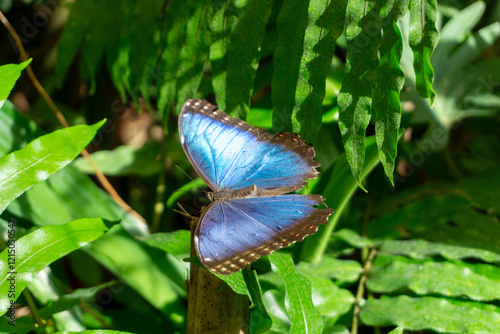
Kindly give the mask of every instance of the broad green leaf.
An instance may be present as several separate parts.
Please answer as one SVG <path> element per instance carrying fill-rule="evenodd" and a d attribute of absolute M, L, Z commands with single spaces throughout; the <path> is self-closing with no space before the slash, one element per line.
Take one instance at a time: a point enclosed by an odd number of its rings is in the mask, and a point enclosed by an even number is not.
<path fill-rule="evenodd" d="M 205 0 L 202 2 L 197 2 L 194 11 L 189 18 L 186 27 L 186 36 L 185 43 L 180 51 L 180 59 L 178 67 L 176 70 L 176 84 L 177 98 L 176 109 L 179 113 L 186 100 L 197 96 L 196 92 L 203 76 L 203 70 L 205 62 L 208 58 L 209 46 L 211 39 L 209 28 L 209 18 L 211 17 L 213 8 L 210 0 Z"/>
<path fill-rule="evenodd" d="M 185 269 L 181 266 L 175 266 L 167 262 L 163 253 L 149 252 L 146 246 L 134 239 L 119 225 L 112 228 L 106 236 L 89 245 L 85 250 L 93 257 L 114 274 L 144 297 L 152 305 L 166 316 L 178 330 L 185 331 L 183 324 L 185 323 L 186 311 L 180 299 L 186 293 L 181 289 L 185 289 Z M 165 271 L 170 272 L 169 276 L 165 275 Z"/>
<path fill-rule="evenodd" d="M 245 282 L 242 271 L 238 271 L 229 275 L 223 275 L 213 274 L 230 286 L 233 291 L 239 294 L 246 295 L 250 298 L 251 298 L 251 296 L 249 291 L 245 283 Z"/>
<path fill-rule="evenodd" d="M 322 333 L 323 329 L 323 322 L 320 314 L 313 304 L 311 290 L 311 283 L 302 275 L 296 271 L 293 261 L 289 255 L 275 252 L 269 255 L 272 271 L 285 283 L 285 302 L 286 308 L 291 324 L 290 333 Z"/>
<path fill-rule="evenodd" d="M 316 184 L 312 187 L 311 192 L 321 194 L 326 198 L 325 203 L 336 211 L 330 217 L 329 224 L 320 226 L 317 233 L 306 238 L 302 243 L 300 256 L 300 260 L 314 263 L 318 263 L 321 259 L 326 249 L 330 239 L 331 234 L 351 197 L 352 197 L 358 186 L 354 178 L 351 177 L 351 173 L 345 155 L 343 154 L 337 158 L 333 165 L 320 175 Z M 375 140 L 374 136 L 367 138 L 367 149 L 366 162 L 361 174 L 361 179 L 365 178 L 379 162 Z"/>
<path fill-rule="evenodd" d="M 322 123 L 322 104 L 325 94 L 325 81 L 330 68 L 335 48 L 336 39 L 340 36 L 344 29 L 345 15 L 348 0 L 334 1 L 310 0 L 308 12 L 308 24 L 305 32 L 303 53 L 301 57 L 294 108 L 292 115 L 293 131 L 298 133 L 307 143 L 314 143 Z"/>
<path fill-rule="evenodd" d="M 4 211 L 8 204 L 34 185 L 43 181 L 56 172 L 71 162 L 85 147 L 94 137 L 97 131 L 105 122 L 104 120 L 91 126 L 83 125 L 77 125 L 72 127 L 59 130 L 47 135 L 40 137 L 32 142 L 22 149 L 9 154 L 0 159 L 0 186 L 2 190 L 0 197 L 0 212 Z"/>
<path fill-rule="evenodd" d="M 0 66 L 0 109 L 4 105 L 5 101 L 9 95 L 21 73 L 30 63 L 32 59 L 29 59 L 24 62 L 20 64 L 11 64 Z"/>
<path fill-rule="evenodd" d="M 380 49 L 380 61 L 377 67 L 374 71 L 372 86 L 373 97 L 372 106 L 375 124 L 375 130 L 379 155 L 386 174 L 394 187 L 393 175 L 395 160 L 397 153 L 398 132 L 401 120 L 401 108 L 399 100 L 399 95 L 404 83 L 404 74 L 400 66 L 400 62 L 403 50 L 403 40 L 397 23 L 407 12 L 409 0 L 398 1 L 395 0 L 385 3 L 381 10 L 383 33 Z"/>
<path fill-rule="evenodd" d="M 307 275 L 313 273 L 317 276 L 324 277 L 337 280 L 341 282 L 356 282 L 364 270 L 359 262 L 352 260 L 343 260 L 328 256 L 324 256 L 319 263 L 300 262 L 297 266 L 297 270 L 304 275 Z"/>
<path fill-rule="evenodd" d="M 339 111 L 339 125 L 347 159 L 351 168 L 352 174 L 360 187 L 365 190 L 361 182 L 361 173 L 365 158 L 365 132 L 371 117 L 372 92 L 370 82 L 378 61 L 377 57 L 381 32 L 381 24 L 379 16 L 380 8 L 380 1 L 354 0 L 348 4 L 348 25 L 346 29 L 347 51 L 347 60 L 341 89 L 338 97 Z"/>
<path fill-rule="evenodd" d="M 138 175 L 145 176 L 157 174 L 161 169 L 161 165 L 156 156 L 159 154 L 160 146 L 154 143 L 149 143 L 140 148 L 136 148 L 126 145 L 119 146 L 112 150 L 103 150 L 92 153 L 91 157 L 102 172 L 106 175 L 120 176 L 133 174 Z M 80 172 L 94 175 L 95 171 L 89 163 L 83 156 L 74 160 L 73 164 Z"/>
<path fill-rule="evenodd" d="M 457 246 L 417 239 L 418 240 L 389 240 L 385 241 L 381 244 L 379 253 L 383 254 L 404 255 L 417 259 L 427 259 L 437 255 L 449 260 L 457 260 L 471 258 L 475 258 L 487 262 L 500 263 L 500 254 L 481 249 L 467 247 Z"/>
<path fill-rule="evenodd" d="M 418 238 L 424 238 L 432 241 L 441 242 L 462 246 L 488 250 L 496 253 L 500 253 L 500 245 L 498 242 L 498 236 L 500 232 L 500 228 L 496 216 L 479 213 L 471 208 L 465 208 L 458 211 L 456 215 L 451 219 L 443 220 L 429 224 L 427 228 L 419 228 L 413 230 L 414 236 Z"/>
<path fill-rule="evenodd" d="M 496 167 L 493 171 L 485 174 L 480 174 L 474 177 L 462 179 L 458 182 L 452 183 L 448 186 L 453 189 L 458 189 L 467 193 L 467 195 L 471 197 L 475 205 L 489 213 L 498 215 L 500 212 L 500 202 L 498 198 L 500 194 L 500 172 Z M 488 143 L 488 145 L 492 145 L 492 143 Z"/>
<path fill-rule="evenodd" d="M 248 113 L 250 106 L 250 99 L 252 94 L 254 81 L 259 61 L 260 50 L 265 34 L 267 21 L 271 11 L 273 0 L 247 0 L 245 9 L 242 9 L 238 19 L 231 33 L 227 53 L 227 75 L 226 92 L 225 96 L 226 100 L 226 112 L 234 116 L 244 119 Z M 237 7 L 244 6 L 239 3 Z"/>
<path fill-rule="evenodd" d="M 354 231 L 349 229 L 342 229 L 338 231 L 337 231 L 332 234 L 332 238 L 343 241 L 344 242 L 348 244 L 357 248 L 370 247 L 373 245 L 373 241 L 368 238 L 364 237 L 363 237 Z"/>
<path fill-rule="evenodd" d="M 434 71 L 430 61 L 431 56 L 439 38 L 439 34 L 436 28 L 437 10 L 437 0 L 412 0 L 410 4 L 410 45 L 412 49 L 414 58 L 414 66 L 416 78 L 416 89 L 420 96 L 429 99 L 432 105 L 436 94 L 431 86 L 434 79 Z"/>
<path fill-rule="evenodd" d="M 426 196 L 421 200 L 409 203 L 405 205 L 401 208 L 380 216 L 373 220 L 368 227 L 368 234 L 373 238 L 394 238 L 402 237 L 405 232 L 400 228 L 403 226 L 414 232 L 425 231 L 437 224 L 445 223 L 454 217 L 457 211 L 456 207 L 466 206 L 469 204 L 468 200 L 461 196 L 457 195 L 444 195 L 436 194 L 438 195 Z"/>
<path fill-rule="evenodd" d="M 364 324 L 372 326 L 381 326 L 404 325 L 406 330 L 415 331 L 427 329 L 439 332 L 456 333 L 494 333 L 498 331 L 500 320 L 500 308 L 496 306 L 474 302 L 456 301 L 432 297 L 414 298 L 406 296 L 400 296 L 395 298 L 373 299 L 367 300 L 361 309 L 360 318 Z"/>
<path fill-rule="evenodd" d="M 486 301 L 500 299 L 500 268 L 491 265 L 483 264 L 469 265 L 459 262 L 455 263 L 445 262 L 420 261 L 395 257 L 389 257 L 390 263 L 382 267 L 376 259 L 374 266 L 370 272 L 370 276 L 367 282 L 367 286 L 371 291 L 383 293 L 411 290 L 418 295 L 434 294 L 438 294 L 449 297 L 456 297 L 465 296 L 473 300 L 482 301 Z M 475 272 L 477 266 L 482 266 L 480 274 Z"/>
<path fill-rule="evenodd" d="M 299 77 L 300 63 L 304 48 L 304 37 L 308 22 L 308 0 L 295 0 L 293 1 L 284 1 L 279 13 L 276 24 L 278 33 L 278 44 L 273 57 L 274 73 L 273 72 L 271 93 L 273 108 L 273 132 L 286 131 L 293 132 L 292 118 L 293 110 L 295 103 L 295 97 L 297 82 Z"/>
<path fill-rule="evenodd" d="M 9 246 L 0 254 L 0 296 L 4 296 L 0 301 L 0 314 L 4 314 L 7 310 L 11 302 L 15 301 L 21 293 L 24 288 L 31 282 L 37 273 L 47 266 L 70 252 L 82 247 L 104 234 L 108 229 L 102 219 L 96 218 L 89 218 L 73 221 L 63 225 L 45 226 L 17 240 L 13 243 L 9 242 Z"/>
<path fill-rule="evenodd" d="M 310 271 L 306 276 L 312 284 L 312 291 L 313 303 L 324 317 L 328 317 L 331 321 L 336 320 L 341 316 L 349 312 L 354 304 L 355 298 L 353 294 L 347 289 L 340 288 L 333 283 L 330 279 L 322 277 L 317 277 L 315 271 Z"/>
<path fill-rule="evenodd" d="M 189 256 L 190 252 L 190 232 L 186 230 L 178 230 L 173 232 L 163 233 L 156 233 L 146 237 L 140 237 L 140 240 L 144 241 L 149 245 L 163 250 L 174 255 L 178 256 L 185 255 Z"/>
<path fill-rule="evenodd" d="M 273 289 L 264 293 L 263 297 L 264 303 L 269 311 L 269 314 L 272 320 L 272 325 L 271 329 L 268 333 L 274 333 L 278 334 L 285 333 L 290 333 L 290 320 L 287 313 L 285 303 L 285 299 L 282 293 L 277 290 Z"/>

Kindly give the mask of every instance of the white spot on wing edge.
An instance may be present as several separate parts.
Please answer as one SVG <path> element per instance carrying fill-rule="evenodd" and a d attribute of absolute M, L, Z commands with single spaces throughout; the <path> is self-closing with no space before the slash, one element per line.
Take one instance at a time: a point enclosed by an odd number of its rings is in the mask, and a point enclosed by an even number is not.
<path fill-rule="evenodd" d="M 181 145 L 184 145 L 185 141 L 185 137 L 181 132 L 180 135 L 180 139 Z"/>

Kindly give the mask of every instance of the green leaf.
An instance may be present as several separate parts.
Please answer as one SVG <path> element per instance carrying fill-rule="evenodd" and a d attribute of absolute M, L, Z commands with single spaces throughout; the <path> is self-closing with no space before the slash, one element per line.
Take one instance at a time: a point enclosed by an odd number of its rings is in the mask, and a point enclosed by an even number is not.
<path fill-rule="evenodd" d="M 317 276 L 335 279 L 341 282 L 356 282 L 364 270 L 359 262 L 352 260 L 343 260 L 328 256 L 324 256 L 320 262 L 315 264 L 304 262 L 300 262 L 297 266 L 297 270 L 304 275 L 313 273 Z"/>
<path fill-rule="evenodd" d="M 439 255 L 448 260 L 457 260 L 469 258 L 475 258 L 487 262 L 496 263 L 500 263 L 500 254 L 481 249 L 444 244 L 418 239 L 416 240 L 388 240 L 383 242 L 380 247 L 379 253 L 382 254 L 405 255 L 413 258 L 422 260 L 430 258 L 434 256 Z"/>
<path fill-rule="evenodd" d="M 429 98 L 432 106 L 436 94 L 431 86 L 434 79 L 434 71 L 430 61 L 431 56 L 439 38 L 439 34 L 435 26 L 437 17 L 437 0 L 412 0 L 410 4 L 410 30 L 409 41 L 413 52 L 414 60 L 414 66 L 416 78 L 416 89 L 420 96 L 425 98 Z"/>
<path fill-rule="evenodd" d="M 145 224 L 123 211 L 107 194 L 97 187 L 93 181 L 75 169 L 68 166 L 44 182 L 35 186 L 9 205 L 8 210 L 14 214 L 38 225 L 62 224 L 69 220 L 90 216 L 105 217 L 110 220 L 122 219 L 121 224 L 99 239 L 98 243 L 89 245 L 84 251 L 133 289 L 154 307 L 165 315 L 166 320 L 181 331 L 186 331 L 182 324 L 185 319 L 185 308 L 180 300 L 185 294 L 185 267 L 181 262 L 168 256 L 164 253 L 137 241 L 131 236 L 144 236 L 149 234 Z M 0 122 L 0 130 L 5 130 L 4 141 L 0 141 L 0 149 L 6 150 L 23 139 L 37 134 L 36 127 L 32 121 L 25 125 L 28 120 L 23 116 L 11 111 L 1 110 L 0 118 L 12 118 L 17 126 L 8 127 L 12 121 Z M 149 289 L 146 281 L 154 282 L 154 289 Z"/>
<path fill-rule="evenodd" d="M 373 246 L 373 241 L 368 238 L 360 236 L 359 234 L 352 230 L 348 229 L 342 229 L 338 231 L 337 231 L 332 234 L 332 238 L 342 241 L 354 247 L 359 248 L 369 247 Z"/>
<path fill-rule="evenodd" d="M 413 260 L 397 257 L 389 257 L 383 261 L 391 263 L 382 267 L 376 259 L 374 267 L 370 272 L 370 276 L 367 282 L 367 287 L 372 291 L 381 293 L 386 292 L 404 291 L 408 289 L 419 295 L 432 294 L 438 294 L 449 297 L 455 297 L 466 296 L 472 300 L 485 301 L 500 299 L 500 268 L 490 265 L 482 264 L 468 265 L 464 263 L 437 262 Z M 481 273 L 474 272 L 479 265 Z"/>
<path fill-rule="evenodd" d="M 452 50 L 458 45 L 464 41 L 482 17 L 485 9 L 485 3 L 481 1 L 477 1 L 454 15 L 450 19 L 441 29 L 439 39 L 439 43 L 436 45 L 432 60 L 437 72 L 441 68 L 445 69 L 450 63 L 448 58 Z M 439 85 L 439 79 L 437 74 L 436 77 L 436 85 Z"/>
<path fill-rule="evenodd" d="M 87 330 L 83 331 L 64 331 L 56 332 L 53 334 L 133 334 L 133 333 L 121 331 L 111 330 Z"/>
<path fill-rule="evenodd" d="M 248 113 L 250 105 L 250 99 L 252 94 L 254 81 L 259 61 L 259 55 L 262 43 L 264 39 L 267 21 L 270 14 L 273 2 L 272 0 L 248 0 L 245 7 L 242 11 L 231 33 L 227 57 L 227 77 L 226 92 L 225 96 L 226 100 L 226 112 L 234 116 L 244 119 Z M 241 3 L 238 7 L 243 6 Z"/>
<path fill-rule="evenodd" d="M 382 8 L 383 25 L 383 35 L 380 48 L 380 61 L 377 67 L 374 71 L 374 76 L 372 86 L 373 99 L 372 106 L 375 124 L 375 130 L 379 155 L 386 174 L 394 187 L 393 175 L 395 159 L 397 155 L 398 132 L 401 120 L 401 108 L 399 99 L 399 95 L 404 83 L 404 74 L 400 66 L 400 62 L 403 50 L 403 40 L 397 22 L 406 14 L 408 4 L 410 0 L 394 1 L 387 2 Z"/>
<path fill-rule="evenodd" d="M 269 310 L 269 314 L 272 320 L 272 325 L 271 329 L 269 333 L 290 333 L 290 320 L 287 314 L 286 308 L 283 294 L 278 291 L 279 290 L 272 289 L 264 293 L 263 298 L 265 304 L 267 309 Z"/>
<path fill-rule="evenodd" d="M 41 331 L 40 325 L 36 324 L 32 317 L 27 316 L 23 316 L 18 318 L 14 315 L 11 320 L 10 315 L 5 315 L 7 316 L 0 317 L 0 332 L 3 332 L 13 334 L 24 334 L 33 331 L 33 333 L 37 333 L 37 329 L 40 333 Z M 15 326 L 11 325 L 13 324 L 8 322 L 15 320 Z"/>
<path fill-rule="evenodd" d="M 406 330 L 415 331 L 427 329 L 439 332 L 458 333 L 494 333 L 498 331 L 500 320 L 500 307 L 474 302 L 467 302 L 441 299 L 433 297 L 413 298 L 405 296 L 400 296 L 395 298 L 373 299 L 369 299 L 362 307 L 360 315 L 361 320 L 365 325 L 378 326 L 404 325 Z"/>
<path fill-rule="evenodd" d="M 285 283 L 285 304 L 291 323 L 290 333 L 322 333 L 323 329 L 323 322 L 320 314 L 313 304 L 311 290 L 311 283 L 303 276 L 296 271 L 293 261 L 289 255 L 275 252 L 269 255 L 272 271 Z"/>
<path fill-rule="evenodd" d="M 284 1 L 282 6 L 276 23 L 278 34 L 278 43 L 273 58 L 274 71 L 272 79 L 272 85 L 271 89 L 273 109 L 273 132 L 285 131 L 293 132 L 292 119 L 293 110 L 295 103 L 295 97 L 297 82 L 299 77 L 300 63 L 304 47 L 304 37 L 308 22 L 308 0 L 296 0 L 294 1 Z"/>
<path fill-rule="evenodd" d="M 344 29 L 345 15 L 348 0 L 334 1 L 313 0 L 309 1 L 308 22 L 304 38 L 304 50 L 301 58 L 296 92 L 294 109 L 292 115 L 293 131 L 298 133 L 307 143 L 314 143 L 322 123 L 322 104 L 325 94 L 325 81 L 330 68 L 335 48 L 336 39 L 340 36 Z"/>
<path fill-rule="evenodd" d="M 135 1 L 130 4 L 130 8 L 133 8 L 130 22 L 123 24 L 122 29 L 126 29 L 130 39 L 130 48 L 129 61 L 130 75 L 129 80 L 131 89 L 130 92 L 134 98 L 138 98 L 139 93 L 142 93 L 142 97 L 149 101 L 151 87 L 154 81 L 159 81 L 163 79 L 163 74 L 155 71 L 155 68 L 159 53 L 159 42 L 158 33 L 163 15 L 163 6 L 165 6 L 165 1 L 161 0 L 150 0 L 148 1 Z M 119 4 L 115 7 L 121 7 L 125 5 Z M 107 21 L 115 22 L 113 20 L 102 20 Z M 108 13 L 114 9 L 109 9 Z"/>
<path fill-rule="evenodd" d="M 185 101 L 196 96 L 196 92 L 203 76 L 203 69 L 209 53 L 209 45 L 211 41 L 208 18 L 212 16 L 212 6 L 209 0 L 205 0 L 195 5 L 194 11 L 189 18 L 186 28 L 186 41 L 180 52 L 180 59 L 176 75 L 177 79 L 176 84 L 177 97 L 176 110 L 180 111 Z"/>
<path fill-rule="evenodd" d="M 425 229 L 415 229 L 414 233 L 415 237 L 425 238 L 429 240 L 453 244 L 462 246 L 488 250 L 496 253 L 500 253 L 500 245 L 498 242 L 498 236 L 500 232 L 500 227 L 495 216 L 478 213 L 473 208 L 465 208 L 457 213 L 452 219 L 439 221 L 439 223 L 434 222 Z"/>
<path fill-rule="evenodd" d="M 20 64 L 11 64 L 0 66 L 0 109 L 4 105 L 5 101 L 9 95 L 21 73 L 30 63 L 32 59 L 29 59 L 24 62 Z"/>
<path fill-rule="evenodd" d="M 106 175 L 120 176 L 133 174 L 138 175 L 145 176 L 157 174 L 161 169 L 161 165 L 157 158 L 160 150 L 160 146 L 152 142 L 140 148 L 136 148 L 131 146 L 125 145 L 119 146 L 112 150 L 103 150 L 92 153 L 91 157 L 102 172 Z M 84 157 L 79 157 L 72 163 L 76 168 L 83 173 L 94 174 L 95 170 Z"/>
<path fill-rule="evenodd" d="M 59 45 L 57 61 L 55 64 L 56 81 L 61 85 L 65 75 L 72 63 L 84 39 L 88 26 L 92 23 L 90 18 L 92 18 L 95 4 L 94 1 L 79 1 L 72 3 L 71 8 L 70 15 L 67 22 L 68 22 L 63 31 Z"/>
<path fill-rule="evenodd" d="M 6 312 L 11 302 L 15 301 L 24 289 L 33 279 L 36 274 L 51 263 L 71 252 L 84 246 L 88 243 L 98 238 L 108 230 L 103 220 L 98 218 L 87 218 L 73 221 L 64 225 L 50 226 L 43 227 L 19 239 L 14 242 L 8 242 L 9 246 L 0 254 L 0 261 L 3 265 L 0 269 L 0 296 L 6 296 L 0 304 L 0 315 Z"/>
<path fill-rule="evenodd" d="M 242 8 L 238 7 L 241 3 L 230 0 L 226 2 L 213 1 L 214 12 L 210 27 L 212 35 L 212 43 L 210 47 L 209 57 L 212 71 L 212 83 L 218 108 L 227 112 L 226 108 L 227 72 L 227 61 L 228 49 L 231 33 Z"/>
<path fill-rule="evenodd" d="M 353 294 L 349 290 L 340 288 L 333 283 L 330 279 L 322 277 L 318 277 L 314 271 L 310 271 L 309 275 L 305 274 L 306 278 L 311 282 L 312 286 L 313 303 L 324 317 L 328 317 L 330 321 L 336 320 L 341 316 L 349 312 L 354 304 L 355 298 Z"/>
<path fill-rule="evenodd" d="M 354 178 L 351 177 L 351 173 L 344 153 L 337 158 L 337 161 L 318 177 L 318 181 L 311 190 L 312 193 L 317 193 L 321 194 L 326 198 L 325 203 L 335 211 L 330 218 L 328 224 L 320 226 L 317 233 L 306 238 L 302 243 L 302 247 L 300 255 L 300 261 L 306 261 L 314 263 L 318 263 L 326 250 L 332 233 L 347 204 L 357 189 L 358 185 Z M 375 138 L 372 136 L 367 139 L 367 149 L 366 162 L 361 174 L 361 179 L 364 179 L 373 169 L 378 164 L 379 160 L 376 147 Z"/>
<path fill-rule="evenodd" d="M 399 326 L 387 334 L 403 334 L 405 326 L 403 325 L 404 326 Z"/>
<path fill-rule="evenodd" d="M 252 333 L 265 333 L 272 325 L 272 321 L 265 307 L 262 294 L 262 290 L 259 282 L 257 272 L 254 270 L 248 270 L 244 269 L 242 271 L 245 281 L 247 287 L 250 295 L 250 299 L 252 303 L 256 306 L 251 312 L 250 321 L 250 329 Z M 252 321 L 252 317 L 258 317 L 260 321 Z"/>
<path fill-rule="evenodd" d="M 145 242 L 149 245 L 163 250 L 176 256 L 185 256 L 190 254 L 190 232 L 186 230 L 178 230 L 173 232 L 163 233 L 156 233 L 149 236 L 143 237 L 139 237 L 139 239 Z"/>
<path fill-rule="evenodd" d="M 379 15 L 380 8 L 379 3 L 365 0 L 352 0 L 348 6 L 348 19 L 349 23 L 346 29 L 347 51 L 347 59 L 342 86 L 338 97 L 339 111 L 339 125 L 346 154 L 354 178 L 360 187 L 365 190 L 361 182 L 361 173 L 365 158 L 365 132 L 370 120 L 371 115 L 372 93 L 370 84 L 372 72 L 377 66 L 377 55 L 380 42 L 381 26 Z"/>
<path fill-rule="evenodd" d="M 130 26 L 129 22 L 136 18 L 132 15 L 133 0 L 112 0 L 105 3 L 111 8 L 105 12 L 113 11 L 117 17 L 121 17 L 121 20 L 109 20 L 112 24 L 106 27 L 108 38 L 105 50 L 107 67 L 114 85 L 120 94 L 122 101 L 126 101 L 127 97 L 125 91 L 131 91 L 129 83 L 131 74 L 130 61 L 131 45 L 129 28 Z M 125 110 L 126 106 L 118 107 L 114 105 L 120 101 L 114 100 L 111 106 L 114 112 L 120 112 L 122 107 Z M 98 20 L 103 20 L 101 15 Z"/>
<path fill-rule="evenodd" d="M 72 7 L 70 20 L 64 30 L 62 42 L 67 43 L 67 45 L 61 44 L 59 52 L 61 58 L 66 59 L 66 51 L 71 56 L 75 56 L 74 52 L 80 47 L 81 51 L 80 66 L 82 78 L 89 81 L 89 94 L 94 95 L 96 88 L 96 76 L 102 59 L 109 44 L 112 44 L 114 40 L 118 39 L 120 24 L 117 20 L 101 19 L 108 13 L 113 11 L 117 17 L 123 17 L 123 1 L 115 0 L 109 1 L 86 1 L 87 4 L 75 5 Z M 75 42 L 67 40 L 65 34 L 75 38 Z M 84 34 L 81 41 L 81 45 L 78 45 L 79 37 L 83 32 Z M 74 20 L 81 24 L 76 26 L 70 23 Z M 65 63 L 66 67 L 73 59 L 68 58 L 69 63 Z M 58 71 L 58 65 L 56 62 L 56 71 Z"/>
<path fill-rule="evenodd" d="M 193 3 L 189 1 L 170 1 L 166 10 L 163 30 L 165 42 L 159 61 L 158 70 L 164 77 L 159 81 L 157 89 L 158 109 L 162 112 L 164 125 L 166 125 L 170 109 L 174 104 L 176 93 L 176 83 L 177 79 L 176 75 L 181 59 L 181 50 L 186 42 L 186 31 L 187 19 L 178 19 L 191 17 L 193 9 Z"/>
<path fill-rule="evenodd" d="M 57 313 L 70 309 L 77 304 L 81 300 L 93 301 L 99 291 L 111 286 L 117 282 L 115 281 L 111 282 L 106 282 L 90 288 L 78 289 L 68 294 L 61 296 L 58 300 L 43 308 L 39 310 L 41 318 L 47 318 Z"/>
<path fill-rule="evenodd" d="M 43 181 L 53 174 L 61 169 L 73 160 L 85 147 L 94 137 L 97 131 L 106 121 L 104 120 L 91 126 L 83 125 L 77 125 L 72 127 L 59 130 L 41 137 L 33 141 L 24 148 L 9 154 L 0 159 L 0 169 L 2 173 L 0 176 L 0 184 L 2 191 L 0 198 L 0 212 L 4 211 L 8 204 L 34 185 Z"/>
<path fill-rule="evenodd" d="M 406 227 L 415 232 L 425 231 L 438 224 L 445 223 L 455 216 L 457 207 L 467 206 L 469 202 L 464 197 L 455 195 L 439 195 L 427 196 L 421 200 L 409 203 L 405 205 L 401 208 L 380 216 L 373 220 L 368 227 L 369 231 L 368 234 L 373 238 L 395 238 L 402 237 L 406 232 L 400 228 L 402 226 Z"/>
<path fill-rule="evenodd" d="M 146 300 L 168 318 L 177 330 L 184 331 L 186 311 L 180 299 L 185 293 L 185 268 L 178 262 L 172 263 L 165 260 L 164 252 L 150 252 L 147 247 L 136 240 L 119 225 L 114 227 L 102 238 L 91 244 L 84 250 L 128 285 L 134 289 Z M 144 282 L 155 282 L 150 284 Z"/>

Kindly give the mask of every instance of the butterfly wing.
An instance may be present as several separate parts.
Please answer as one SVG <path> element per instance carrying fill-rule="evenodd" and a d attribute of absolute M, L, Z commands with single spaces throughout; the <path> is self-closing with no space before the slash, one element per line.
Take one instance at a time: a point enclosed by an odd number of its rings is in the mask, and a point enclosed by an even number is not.
<path fill-rule="evenodd" d="M 234 199 L 229 201 L 213 201 L 202 215 L 195 231 L 195 243 L 197 255 L 205 267 L 218 274 L 229 274 L 243 268 L 263 255 L 267 255 L 277 249 L 288 246 L 290 243 L 303 240 L 305 236 L 315 233 L 318 228 L 318 224 L 326 224 L 328 217 L 333 211 L 332 209 L 316 209 L 314 205 L 322 204 L 323 198 L 318 195 L 301 195 L 292 194 L 286 195 Z"/>
<path fill-rule="evenodd" d="M 182 145 L 191 163 L 200 175 L 212 190 L 236 190 L 255 185 L 263 195 L 270 195 L 286 193 L 301 188 L 306 184 L 305 180 L 315 178 L 318 173 L 315 168 L 320 165 L 313 160 L 315 153 L 312 147 L 306 144 L 298 135 L 290 133 L 280 133 L 273 135 L 265 133 L 260 133 L 258 129 L 240 120 L 231 117 L 206 101 L 194 99 L 187 101 L 183 107 L 179 119 L 179 131 Z"/>

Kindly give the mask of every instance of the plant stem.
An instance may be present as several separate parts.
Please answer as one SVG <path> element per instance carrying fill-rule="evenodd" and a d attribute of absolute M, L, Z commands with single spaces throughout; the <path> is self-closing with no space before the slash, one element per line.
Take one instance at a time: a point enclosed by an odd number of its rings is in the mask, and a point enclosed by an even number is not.
<path fill-rule="evenodd" d="M 354 304 L 353 320 L 352 323 L 351 334 L 358 334 L 358 327 L 360 308 L 359 304 L 364 294 L 366 280 L 371 269 L 373 261 L 377 253 L 377 249 L 373 248 L 370 253 L 366 262 L 365 263 L 363 273 L 360 279 L 357 292 L 356 297 Z"/>

